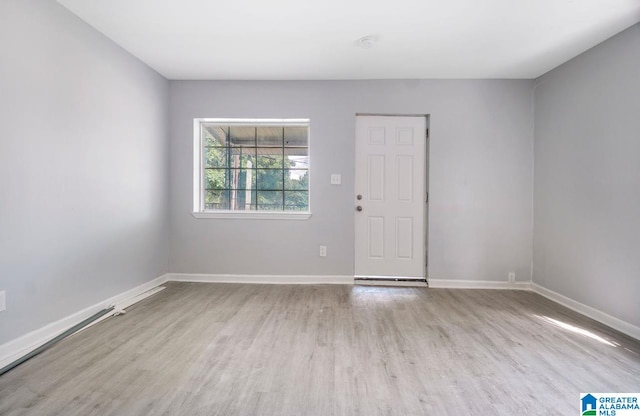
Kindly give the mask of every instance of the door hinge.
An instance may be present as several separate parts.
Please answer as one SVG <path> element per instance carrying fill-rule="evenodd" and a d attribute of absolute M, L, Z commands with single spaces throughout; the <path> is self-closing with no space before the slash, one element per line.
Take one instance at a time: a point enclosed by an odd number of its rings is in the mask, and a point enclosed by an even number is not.
<path fill-rule="evenodd" d="M 429 201 L 429 194 L 427 191 L 426 196 L 426 203 L 430 202 Z"/>
<path fill-rule="evenodd" d="M 427 128 L 426 131 L 426 137 L 428 140 L 429 136 L 429 128 Z"/>

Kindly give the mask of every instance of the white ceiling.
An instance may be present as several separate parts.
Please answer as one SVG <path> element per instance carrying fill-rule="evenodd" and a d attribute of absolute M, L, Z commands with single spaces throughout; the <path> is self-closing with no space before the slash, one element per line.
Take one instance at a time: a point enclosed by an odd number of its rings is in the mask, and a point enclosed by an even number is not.
<path fill-rule="evenodd" d="M 169 79 L 366 79 L 423 78 L 535 78 L 640 20 L 640 0 L 280 0 L 57 0 L 64 6 L 137 57 Z M 378 42 L 370 49 L 355 47 L 355 40 L 368 35 L 377 36 Z"/>

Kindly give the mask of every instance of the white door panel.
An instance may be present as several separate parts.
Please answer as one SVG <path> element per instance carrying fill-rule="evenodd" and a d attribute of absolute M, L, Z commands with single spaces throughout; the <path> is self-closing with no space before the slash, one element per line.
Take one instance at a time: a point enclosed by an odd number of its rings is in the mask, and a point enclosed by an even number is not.
<path fill-rule="evenodd" d="M 420 117 L 357 116 L 356 123 L 356 195 L 361 195 L 361 199 L 354 198 L 355 205 L 363 208 L 355 213 L 355 240 L 356 244 L 355 275 L 360 276 L 424 277 L 424 251 L 425 241 L 424 224 L 426 176 L 425 172 L 426 118 Z"/>

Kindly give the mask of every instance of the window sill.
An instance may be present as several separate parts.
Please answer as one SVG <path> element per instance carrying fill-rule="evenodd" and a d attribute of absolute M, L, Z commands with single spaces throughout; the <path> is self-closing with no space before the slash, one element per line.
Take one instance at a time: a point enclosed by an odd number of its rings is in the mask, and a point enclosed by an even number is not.
<path fill-rule="evenodd" d="M 308 220 L 311 216 L 311 212 L 249 212 L 227 211 L 209 211 L 207 212 L 192 212 L 193 216 L 198 219 L 247 219 L 270 220 Z"/>

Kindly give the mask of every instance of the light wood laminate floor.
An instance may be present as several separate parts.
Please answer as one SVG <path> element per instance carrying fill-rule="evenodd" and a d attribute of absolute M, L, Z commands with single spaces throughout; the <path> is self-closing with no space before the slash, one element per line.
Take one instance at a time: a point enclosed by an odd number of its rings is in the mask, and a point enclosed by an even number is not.
<path fill-rule="evenodd" d="M 530 292 L 515 291 L 372 287 L 339 285 L 262 285 L 169 283 L 166 290 L 131 307 L 125 316 L 111 318 L 65 340 L 0 378 L 0 415 L 222 415 L 321 415 L 500 415 L 579 414 L 579 392 L 640 392 L 640 343 Z"/>

